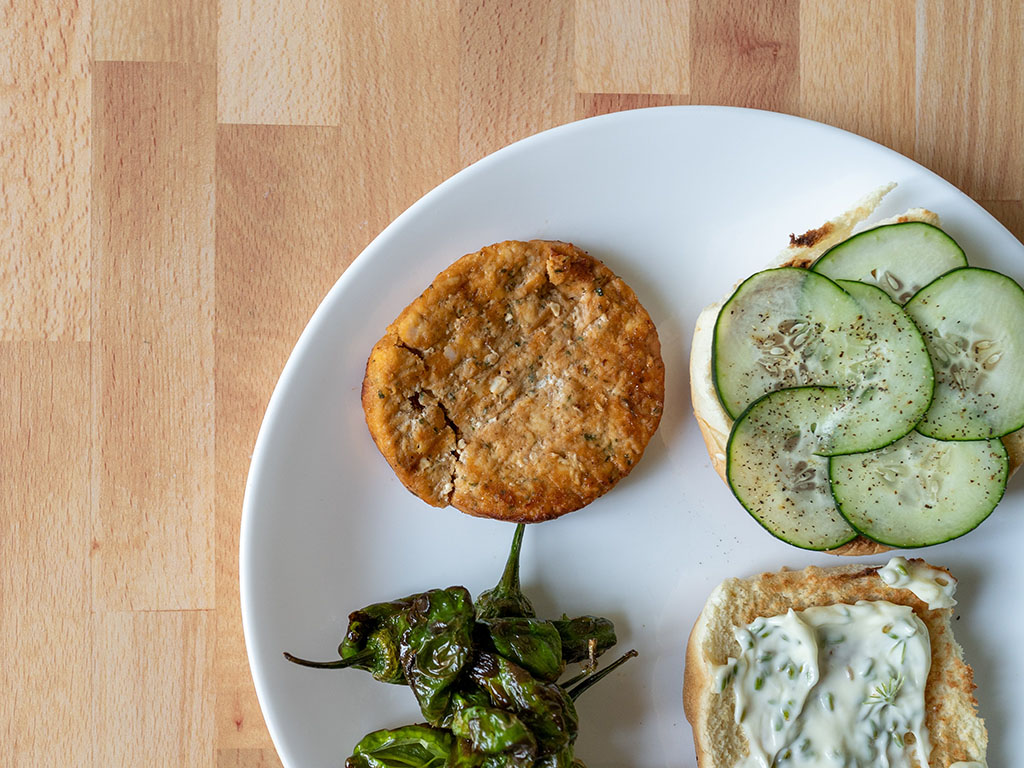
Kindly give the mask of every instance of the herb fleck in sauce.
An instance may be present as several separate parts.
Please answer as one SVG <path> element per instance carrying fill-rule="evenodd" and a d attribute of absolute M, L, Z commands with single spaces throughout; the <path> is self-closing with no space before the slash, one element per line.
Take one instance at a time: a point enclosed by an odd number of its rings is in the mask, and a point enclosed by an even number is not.
<path fill-rule="evenodd" d="M 750 754 L 734 768 L 809 768 L 813 767 L 858 768 L 886 765 L 890 768 L 911 768 L 914 760 L 925 766 L 930 749 L 925 723 L 924 690 L 930 666 L 930 643 L 927 629 L 908 606 L 866 601 L 851 605 L 820 606 L 769 618 L 759 618 L 747 626 L 733 630 L 741 651 L 738 657 L 715 670 L 720 693 L 733 688 L 736 718 L 748 740 Z"/>

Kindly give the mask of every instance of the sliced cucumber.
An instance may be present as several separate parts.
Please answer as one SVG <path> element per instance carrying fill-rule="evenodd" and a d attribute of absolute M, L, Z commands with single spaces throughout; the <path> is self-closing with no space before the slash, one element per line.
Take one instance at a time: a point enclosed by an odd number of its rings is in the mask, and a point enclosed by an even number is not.
<path fill-rule="evenodd" d="M 923 434 L 940 440 L 976 440 L 1003 436 L 1024 426 L 1024 290 L 1009 277 L 993 271 L 975 268 L 961 268 L 943 275 L 922 289 L 906 304 L 905 309 L 920 329 L 932 359 L 935 375 L 935 394 L 931 405 L 917 428 Z"/>
<path fill-rule="evenodd" d="M 854 355 L 847 353 L 851 330 L 860 324 L 863 311 L 855 299 L 829 279 L 804 269 L 780 268 L 756 273 L 741 284 L 719 312 L 714 334 L 712 356 L 714 382 L 721 402 L 728 413 L 734 419 L 761 395 L 783 388 L 810 385 L 834 385 L 850 379 L 849 364 Z"/>
<path fill-rule="evenodd" d="M 813 264 L 812 270 L 835 280 L 853 280 L 878 286 L 899 304 L 904 304 L 921 288 L 952 269 L 968 266 L 966 256 L 956 241 L 940 229 L 924 222 L 903 222 L 878 227 L 859 233 L 830 249 Z"/>
<path fill-rule="evenodd" d="M 784 268 L 762 272 L 747 280 L 721 310 L 716 328 L 713 358 L 716 384 L 724 406 L 733 416 L 766 392 L 806 385 L 838 386 L 844 388 L 849 398 L 829 412 L 829 439 L 817 446 L 820 453 L 862 452 L 886 445 L 909 432 L 929 407 L 934 381 L 930 358 L 917 328 L 902 309 L 877 287 L 854 282 L 836 283 L 806 270 Z"/>
<path fill-rule="evenodd" d="M 727 480 L 738 500 L 759 523 L 775 536 L 798 547 L 815 550 L 835 549 L 856 537 L 856 533 L 836 509 L 828 479 L 828 459 L 815 455 L 833 438 L 827 424 L 833 413 L 848 400 L 841 388 L 812 386 L 779 390 L 756 400 L 734 423 L 727 446 Z"/>
<path fill-rule="evenodd" d="M 1008 459 L 1006 449 L 999 440 L 949 442 L 931 439 L 915 431 L 889 446 L 868 453 L 834 457 L 829 460 L 829 473 L 834 497 L 840 513 L 861 534 L 887 546 L 904 548 L 933 545 L 961 536 L 976 527 L 989 515 L 1003 495 L 1008 474 Z"/>
<path fill-rule="evenodd" d="M 852 380 L 849 390 L 850 405 L 843 410 L 847 414 L 841 435 L 835 434 L 831 446 L 823 446 L 820 452 L 832 455 L 848 452 L 855 453 L 879 448 L 896 440 L 910 432 L 929 408 L 934 392 L 934 375 L 930 357 L 921 334 L 909 316 L 883 291 L 877 287 L 857 282 L 844 280 L 837 283 L 859 302 L 866 313 L 865 322 L 858 330 L 855 360 L 851 363 Z"/>

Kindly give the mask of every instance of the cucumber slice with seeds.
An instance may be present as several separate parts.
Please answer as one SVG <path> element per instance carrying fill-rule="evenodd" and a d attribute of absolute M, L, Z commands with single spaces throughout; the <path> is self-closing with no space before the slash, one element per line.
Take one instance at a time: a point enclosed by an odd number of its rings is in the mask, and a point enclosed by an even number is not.
<path fill-rule="evenodd" d="M 829 417 L 848 400 L 842 388 L 809 386 L 787 389 L 769 393 L 753 403 L 734 423 L 727 446 L 727 478 L 734 495 L 755 519 L 773 535 L 798 547 L 815 550 L 835 549 L 857 536 L 836 508 L 828 479 L 828 459 L 818 455 L 823 445 L 832 439 Z"/>
<path fill-rule="evenodd" d="M 920 290 L 904 307 L 921 331 L 932 359 L 936 382 L 933 402 L 917 428 L 922 434 L 941 440 L 976 440 L 1003 436 L 1024 426 L 1024 302 L 1024 290 L 1009 277 L 989 270 L 967 267 L 947 273 Z"/>
<path fill-rule="evenodd" d="M 842 280 L 837 283 L 859 302 L 866 313 L 865 322 L 858 330 L 856 356 L 850 367 L 854 375 L 848 391 L 850 405 L 842 441 L 834 437 L 832 446 L 823 446 L 820 452 L 835 455 L 839 453 L 857 453 L 882 447 L 902 437 L 912 430 L 928 409 L 933 397 L 934 377 L 931 360 L 922 336 L 911 318 L 881 289 L 867 284 Z"/>
<path fill-rule="evenodd" d="M 719 312 L 714 332 L 712 354 L 714 383 L 724 408 L 734 420 L 755 400 L 770 391 L 805 385 L 834 385 L 849 378 L 848 363 L 853 357 L 846 353 L 850 330 L 860 323 L 862 310 L 856 300 L 829 279 L 804 269 L 788 267 L 762 271 L 753 275 L 741 284 Z"/>
<path fill-rule="evenodd" d="M 999 438 L 1024 426 L 1024 289 L 1003 274 L 968 267 L 961 247 L 940 229 L 921 222 L 908 222 L 865 231 L 833 248 L 810 269 L 780 268 L 757 273 L 741 284 L 719 312 L 712 343 L 712 375 L 722 406 L 735 419 L 727 448 L 727 477 L 731 490 L 751 515 L 773 535 L 800 548 L 834 550 L 860 534 L 891 547 L 930 546 L 962 535 L 984 521 L 1003 495 L 1008 475 L 1008 455 Z"/>
<path fill-rule="evenodd" d="M 885 291 L 896 302 L 903 305 L 921 288 L 952 269 L 968 266 L 966 256 L 955 240 L 937 227 L 923 222 L 902 222 L 873 228 L 857 234 L 827 251 L 814 264 L 811 269 L 834 280 L 853 280 L 874 285 Z"/>
<path fill-rule="evenodd" d="M 758 273 L 741 285 L 719 313 L 712 353 L 716 383 L 722 402 L 733 416 L 766 392 L 806 385 L 843 387 L 848 398 L 830 410 L 828 437 L 817 446 L 818 453 L 830 454 L 866 451 L 886 445 L 908 433 L 925 413 L 931 400 L 934 381 L 930 358 L 919 331 L 903 310 L 878 288 L 855 282 L 836 283 L 806 270 L 783 268 Z"/>
<path fill-rule="evenodd" d="M 867 453 L 834 457 L 829 460 L 829 473 L 833 495 L 840 513 L 861 534 L 887 546 L 903 548 L 927 546 L 944 542 L 967 533 L 987 518 L 1003 495 L 1008 474 L 1008 459 L 1006 449 L 999 440 L 949 442 L 931 439 L 915 431 L 890 446 Z"/>

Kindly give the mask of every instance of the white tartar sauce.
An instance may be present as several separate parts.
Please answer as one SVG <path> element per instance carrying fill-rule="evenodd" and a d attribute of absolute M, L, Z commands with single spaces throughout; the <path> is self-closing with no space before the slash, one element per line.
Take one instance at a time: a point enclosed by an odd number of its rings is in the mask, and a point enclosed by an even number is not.
<path fill-rule="evenodd" d="M 893 557 L 886 565 L 878 570 L 878 574 L 884 583 L 893 588 L 909 590 L 921 600 L 928 604 L 929 609 L 950 608 L 958 604 L 954 597 L 957 581 L 947 573 L 918 562 L 912 563 L 901 557 Z"/>
<path fill-rule="evenodd" d="M 735 718 L 749 742 L 749 755 L 734 768 L 912 768 L 912 755 L 920 766 L 926 766 L 930 748 L 925 723 L 924 691 L 932 656 L 927 628 L 909 607 L 881 601 L 824 606 L 753 621 L 749 626 L 733 629 L 742 653 L 714 671 L 721 694 L 731 685 L 735 696 Z"/>

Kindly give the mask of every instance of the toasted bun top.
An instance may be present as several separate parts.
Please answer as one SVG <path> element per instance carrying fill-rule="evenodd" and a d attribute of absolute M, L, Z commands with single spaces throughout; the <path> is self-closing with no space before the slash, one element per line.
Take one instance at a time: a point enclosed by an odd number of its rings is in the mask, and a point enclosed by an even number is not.
<path fill-rule="evenodd" d="M 718 315 L 728 296 L 704 308 L 697 319 L 691 347 L 690 366 L 691 399 L 697 421 L 715 471 L 726 483 L 726 449 L 733 421 L 720 402 L 714 385 L 712 373 L 712 344 Z M 799 236 L 790 235 L 790 245 L 765 267 L 809 267 L 829 249 L 866 227 L 862 225 L 895 184 L 889 184 L 878 188 L 846 212 L 822 225 Z M 835 550 L 829 550 L 830 554 L 853 556 L 878 554 L 889 550 L 886 546 L 860 536 Z M 1009 457 L 1011 475 L 1024 461 L 1024 429 L 1003 438 Z M 939 215 L 925 209 L 913 208 L 901 215 L 872 224 L 874 226 L 918 220 L 939 227 Z"/>
<path fill-rule="evenodd" d="M 931 665 L 925 689 L 926 723 L 933 749 L 928 763 L 934 768 L 946 768 L 957 761 L 985 761 L 988 736 L 983 721 L 977 714 L 972 670 L 964 661 L 961 648 L 954 639 L 951 623 L 952 609 L 931 609 L 907 589 L 888 587 L 877 574 L 879 566 L 844 565 L 830 568 L 809 567 L 801 571 L 785 570 L 744 579 L 728 579 L 713 591 L 692 630 L 687 647 L 683 697 L 686 716 L 693 728 L 699 768 L 731 768 L 749 752 L 745 735 L 734 721 L 734 698 L 730 691 L 723 695 L 714 690 L 712 665 L 721 665 L 740 652 L 732 632 L 733 626 L 744 626 L 760 616 L 768 617 L 809 607 L 880 600 L 911 607 L 927 627 L 931 643 Z"/>

